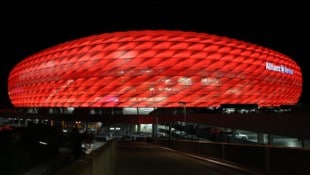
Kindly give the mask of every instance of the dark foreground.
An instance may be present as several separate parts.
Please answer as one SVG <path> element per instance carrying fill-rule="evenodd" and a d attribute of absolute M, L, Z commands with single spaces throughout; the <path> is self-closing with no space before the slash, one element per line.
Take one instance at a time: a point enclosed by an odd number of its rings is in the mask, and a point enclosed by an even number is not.
<path fill-rule="evenodd" d="M 152 145 L 148 145 L 144 142 L 120 142 L 118 145 L 118 149 L 116 167 L 116 175 L 169 175 L 173 174 L 184 175 L 222 175 L 244 175 L 249 173 L 242 172 L 222 166 L 203 161 L 173 152 L 161 149 Z"/>

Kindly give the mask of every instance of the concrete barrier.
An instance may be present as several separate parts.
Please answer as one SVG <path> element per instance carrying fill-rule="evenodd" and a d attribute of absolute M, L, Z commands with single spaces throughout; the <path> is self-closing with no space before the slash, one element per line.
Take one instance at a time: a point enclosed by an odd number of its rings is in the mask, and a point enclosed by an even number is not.
<path fill-rule="evenodd" d="M 65 167 L 61 170 L 54 175 L 66 175 L 70 174 L 79 175 L 114 175 L 115 173 L 116 151 L 116 142 L 115 140 L 111 140 L 105 144 L 101 147 L 95 150 L 89 154 L 81 157 L 81 158 Z"/>
<path fill-rule="evenodd" d="M 236 164 L 245 168 L 260 172 L 270 173 L 277 174 L 302 174 L 306 172 L 310 173 L 310 148 L 304 148 L 279 147 L 267 145 L 238 144 L 228 143 L 211 142 L 195 141 L 173 140 L 157 139 L 152 139 L 151 143 L 162 146 L 170 148 L 181 152 L 188 153 L 229 163 Z"/>
<path fill-rule="evenodd" d="M 279 174 L 310 174 L 310 149 L 294 148 L 271 147 L 270 147 L 269 146 L 269 151 L 270 167 L 269 167 L 271 172 L 279 172 Z"/>

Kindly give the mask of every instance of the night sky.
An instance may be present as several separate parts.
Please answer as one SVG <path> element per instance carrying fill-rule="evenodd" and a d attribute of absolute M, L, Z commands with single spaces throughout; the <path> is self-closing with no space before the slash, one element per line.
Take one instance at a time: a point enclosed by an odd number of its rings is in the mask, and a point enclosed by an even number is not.
<path fill-rule="evenodd" d="M 60 43 L 92 35 L 117 31 L 152 29 L 180 30 L 206 33 L 229 37 L 259 45 L 278 51 L 290 57 L 298 63 L 302 70 L 304 83 L 303 93 L 299 103 L 310 103 L 309 83 L 310 79 L 309 74 L 310 67 L 308 67 L 307 61 L 310 51 L 309 38 L 310 26 L 308 28 L 310 12 L 305 3 L 272 4 L 261 1 L 251 3 L 236 4 L 224 2 L 216 4 L 200 4 L 193 1 L 188 1 L 193 4 L 186 3 L 177 4 L 167 4 L 160 1 L 156 1 L 152 3 L 128 4 L 119 3 L 111 4 L 75 4 L 71 5 L 57 4 L 37 4 L 35 7 L 28 4 L 9 4 L 1 5 L 1 60 L 0 69 L 1 73 L 0 78 L 1 83 L 0 90 L 0 106 L 11 106 L 7 93 L 7 81 L 10 70 L 20 61 L 26 57 L 37 52 Z"/>

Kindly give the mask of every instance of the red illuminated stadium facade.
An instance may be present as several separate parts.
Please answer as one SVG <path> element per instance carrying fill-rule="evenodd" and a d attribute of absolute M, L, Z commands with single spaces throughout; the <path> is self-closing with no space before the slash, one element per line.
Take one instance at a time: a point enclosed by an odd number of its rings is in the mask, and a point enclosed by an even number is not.
<path fill-rule="evenodd" d="M 187 107 L 217 107 L 223 104 L 256 104 L 260 106 L 269 106 L 292 105 L 297 103 L 302 91 L 302 76 L 300 68 L 291 58 L 276 51 L 253 44 L 224 37 L 201 33 L 177 31 L 166 31 L 162 30 L 156 31 L 147 30 L 109 33 L 91 36 L 60 44 L 29 56 L 14 67 L 10 74 L 8 84 L 9 96 L 14 107 L 148 107 L 180 107 L 180 102 L 185 103 Z"/>

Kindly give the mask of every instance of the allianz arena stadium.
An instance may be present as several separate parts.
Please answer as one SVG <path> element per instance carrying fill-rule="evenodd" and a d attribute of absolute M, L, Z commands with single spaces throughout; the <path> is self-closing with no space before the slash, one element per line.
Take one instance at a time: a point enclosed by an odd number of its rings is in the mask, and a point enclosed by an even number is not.
<path fill-rule="evenodd" d="M 302 77 L 301 70 L 297 63 L 287 56 L 279 52 L 250 43 L 224 37 L 202 33 L 179 31 L 157 30 L 145 30 L 141 31 L 132 31 L 108 33 L 91 36 L 63 43 L 34 54 L 26 58 L 15 66 L 10 73 L 8 83 L 8 91 L 11 102 L 16 107 L 121 107 L 180 107 L 180 102 L 185 103 L 187 107 L 217 107 L 223 104 L 256 104 L 263 107 L 268 106 L 293 105 L 298 103 L 302 90 Z"/>

